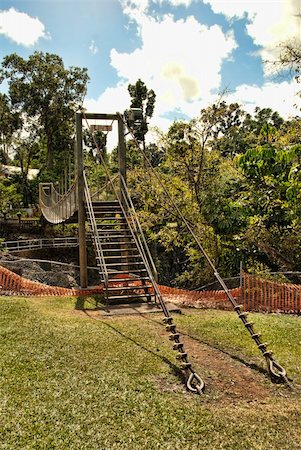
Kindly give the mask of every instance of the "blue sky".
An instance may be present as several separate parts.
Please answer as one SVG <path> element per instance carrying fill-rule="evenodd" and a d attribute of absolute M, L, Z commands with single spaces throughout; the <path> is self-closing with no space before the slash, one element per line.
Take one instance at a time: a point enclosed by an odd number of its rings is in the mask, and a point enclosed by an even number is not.
<path fill-rule="evenodd" d="M 221 90 L 228 88 L 228 101 L 239 101 L 245 109 L 250 111 L 256 106 L 264 107 L 269 106 L 287 117 L 298 113 L 292 106 L 298 100 L 295 94 L 299 89 L 292 80 L 271 78 L 264 60 L 277 58 L 277 44 L 283 40 L 294 38 L 301 39 L 300 22 L 296 17 L 301 11 L 301 0 L 108 0 L 0 0 L 0 58 L 15 52 L 25 58 L 35 51 L 55 53 L 62 57 L 67 67 L 74 66 L 87 67 L 90 78 L 85 104 L 90 112 L 114 112 L 123 110 L 130 104 L 126 86 L 140 78 L 158 94 L 153 123 L 165 130 L 174 118 L 187 118 L 196 117 L 201 109 L 214 101 Z"/>

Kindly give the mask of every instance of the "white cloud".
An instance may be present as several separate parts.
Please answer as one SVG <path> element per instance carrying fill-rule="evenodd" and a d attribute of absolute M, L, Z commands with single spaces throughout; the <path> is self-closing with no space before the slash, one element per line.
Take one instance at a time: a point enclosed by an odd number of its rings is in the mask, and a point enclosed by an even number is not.
<path fill-rule="evenodd" d="M 284 81 L 281 83 L 275 83 L 267 82 L 261 87 L 254 85 L 240 85 L 233 93 L 226 95 L 225 100 L 229 103 L 234 102 L 238 102 L 246 112 L 253 114 L 255 107 L 265 108 L 270 107 L 273 111 L 278 111 L 281 116 L 286 119 L 296 115 L 300 112 L 293 105 L 297 103 L 300 99 L 297 95 L 299 88 L 296 82 L 290 82 Z M 88 112 L 113 113 L 122 112 L 129 107 L 130 99 L 127 89 L 127 83 L 125 83 L 113 88 L 108 88 L 97 100 L 91 99 L 87 99 L 84 104 Z M 213 94 L 209 94 L 205 97 L 193 102 L 189 102 L 174 110 L 175 114 L 170 110 L 167 118 L 166 116 L 162 117 L 159 112 L 161 109 L 159 105 L 160 99 L 156 103 L 155 113 L 150 123 L 151 127 L 157 127 L 166 133 L 179 111 L 184 113 L 190 118 L 194 118 L 198 116 L 202 108 L 205 108 L 217 100 L 217 96 Z M 108 148 L 110 152 L 117 145 L 118 135 L 116 123 L 113 127 L 113 131 L 108 134 Z M 151 129 L 147 136 L 150 141 L 156 138 L 156 134 L 152 133 Z"/>
<path fill-rule="evenodd" d="M 261 53 L 263 60 L 273 59 L 277 54 L 277 45 L 283 41 L 294 38 L 301 39 L 300 16 L 301 11 L 300 0 L 229 0 L 225 1 L 221 0 L 203 0 L 207 3 L 211 5 L 212 10 L 216 13 L 221 13 L 230 19 L 247 17 L 249 22 L 246 26 L 248 34 L 251 36 L 255 44 L 261 46 L 263 49 Z"/>
<path fill-rule="evenodd" d="M 217 13 L 221 13 L 230 18 L 240 18 L 247 14 L 252 17 L 253 17 L 264 2 L 260 0 L 225 0 L 202 0 L 206 3 L 211 5 L 213 12 Z"/>
<path fill-rule="evenodd" d="M 194 0 L 154 0 L 155 3 L 163 4 L 166 3 L 176 7 L 177 6 L 182 6 L 182 5 L 187 7 L 191 5 L 192 4 Z"/>
<path fill-rule="evenodd" d="M 4 10 L 0 11 L 0 34 L 2 34 L 9 38 L 18 44 L 20 44 L 28 47 L 34 45 L 41 37 L 49 39 L 51 35 L 45 33 L 45 29 L 44 25 L 38 18 L 34 18 L 24 13 L 18 11 L 12 7 L 8 10 Z"/>
<path fill-rule="evenodd" d="M 130 97 L 127 88 L 127 83 L 122 83 L 117 86 L 112 88 L 108 88 L 102 93 L 98 99 L 86 99 L 84 102 L 84 106 L 89 113 L 110 113 L 114 114 L 118 112 L 124 113 L 122 112 L 129 107 L 130 101 Z M 118 139 L 118 132 L 116 122 L 113 126 L 113 131 L 108 134 L 107 138 L 107 142 L 108 150 L 110 151 L 117 145 Z M 110 125 L 110 122 L 106 123 Z"/>
<path fill-rule="evenodd" d="M 237 45 L 232 33 L 224 34 L 218 24 L 210 27 L 201 24 L 192 16 L 177 21 L 171 14 L 157 19 L 146 14 L 149 4 L 147 0 L 141 2 L 137 0 L 121 0 L 129 19 L 136 22 L 141 45 L 130 53 L 121 53 L 114 49 L 110 50 L 111 64 L 116 70 L 121 82 L 115 87 L 109 88 L 96 100 L 86 100 L 85 107 L 92 112 L 110 112 L 123 111 L 129 107 L 130 99 L 127 89 L 128 83 L 135 83 L 140 77 L 149 89 L 153 89 L 157 96 L 154 114 L 150 124 L 167 131 L 173 120 L 181 114 L 190 118 L 197 117 L 202 109 L 217 100 L 216 92 L 222 88 L 220 71 L 224 61 L 230 59 Z M 226 102 L 239 102 L 245 110 L 252 113 L 255 107 L 269 107 L 279 112 L 284 118 L 298 114 L 292 105 L 297 102 L 297 87 L 294 83 L 284 82 L 280 83 L 265 83 L 262 87 L 246 85 L 241 85 L 232 94 L 227 96 Z M 262 10 L 259 3 L 241 1 L 230 8 L 235 2 L 228 1 L 222 2 L 225 11 L 228 5 L 227 13 L 242 17 L 248 3 L 249 7 L 247 12 L 250 26 L 259 23 L 255 20 L 258 15 L 262 17 Z M 116 145 L 117 138 L 116 131 L 109 134 L 109 149 Z M 258 32 L 257 38 L 261 43 L 268 38 Z M 175 4 L 176 0 L 168 0 Z"/>
<path fill-rule="evenodd" d="M 134 83 L 140 78 L 144 81 L 148 88 L 154 90 L 157 96 L 154 120 L 164 117 L 171 111 L 177 110 L 189 115 L 197 111 L 198 106 L 211 97 L 210 91 L 219 89 L 221 82 L 221 68 L 224 61 L 230 59 L 233 51 L 237 46 L 232 32 L 224 33 L 219 25 L 208 26 L 200 24 L 194 17 L 189 16 L 185 19 L 176 20 L 173 16 L 167 14 L 157 19 L 147 14 L 150 1 L 146 0 L 120 0 L 126 15 L 137 24 L 137 31 L 142 44 L 131 53 L 121 53 L 114 49 L 110 50 L 111 64 L 116 70 L 119 77 L 125 84 Z M 174 6 L 179 3 L 188 5 L 194 0 L 155 0 L 160 3 L 164 2 Z"/>
<path fill-rule="evenodd" d="M 132 20 L 139 20 L 139 19 L 143 14 L 147 12 L 149 5 L 149 0 L 120 0 L 121 5 L 123 9 L 124 14 L 128 15 Z"/>
<path fill-rule="evenodd" d="M 111 64 L 117 71 L 119 77 L 132 83 L 136 82 L 138 78 L 142 79 L 148 87 L 154 89 L 157 95 L 157 113 L 162 114 L 177 107 L 184 108 L 187 103 L 207 96 L 212 89 L 218 89 L 221 82 L 220 72 L 223 61 L 228 58 L 236 47 L 236 43 L 232 34 L 224 34 L 219 26 L 208 27 L 199 23 L 194 17 L 189 17 L 185 20 L 175 20 L 171 15 L 166 15 L 159 21 L 141 14 L 138 23 L 142 45 L 131 53 L 120 53 L 114 48 L 111 52 Z"/>
<path fill-rule="evenodd" d="M 120 1 L 125 13 L 130 14 L 135 12 L 143 13 L 147 12 L 151 2 L 151 0 L 121 0 Z M 182 5 L 187 7 L 191 5 L 195 0 L 152 0 L 154 4 L 161 4 L 159 5 L 165 4 L 170 5 L 175 7 L 179 6 L 183 6 Z"/>
<path fill-rule="evenodd" d="M 97 100 L 93 99 L 86 99 L 84 105 L 89 112 L 110 113 L 122 112 L 129 107 L 130 101 L 130 97 L 127 89 L 128 83 L 121 83 L 117 85 L 119 86 L 107 88 L 100 96 Z"/>
<path fill-rule="evenodd" d="M 92 40 L 90 44 L 89 49 L 92 55 L 93 55 L 97 54 L 99 50 L 94 40 Z"/>
<path fill-rule="evenodd" d="M 299 108 L 300 106 L 300 98 L 296 95 L 300 87 L 294 81 L 290 82 L 284 81 L 280 83 L 267 82 L 263 86 L 259 87 L 255 85 L 242 85 L 238 86 L 234 93 L 227 96 L 227 102 L 239 102 L 246 111 L 252 113 L 256 106 L 263 108 L 269 107 L 273 110 L 278 111 L 281 116 L 285 118 L 291 117 L 299 114 L 299 111 L 293 105 L 299 102 Z"/>

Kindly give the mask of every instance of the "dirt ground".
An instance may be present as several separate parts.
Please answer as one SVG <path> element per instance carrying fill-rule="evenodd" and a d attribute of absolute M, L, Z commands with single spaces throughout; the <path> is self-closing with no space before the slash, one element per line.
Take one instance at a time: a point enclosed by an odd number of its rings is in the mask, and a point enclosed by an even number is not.
<path fill-rule="evenodd" d="M 256 402 L 263 404 L 267 402 L 274 397 L 290 397 L 301 393 L 300 387 L 294 386 L 293 390 L 286 386 L 273 384 L 270 380 L 266 371 L 262 368 L 250 363 L 246 362 L 242 359 L 207 344 L 185 333 L 181 333 L 181 329 L 177 329 L 181 334 L 181 342 L 183 342 L 193 368 L 205 382 L 206 386 L 203 401 L 207 403 L 233 404 L 234 405 L 238 402 L 251 403 L 256 404 Z M 185 389 L 181 381 L 175 382 L 168 378 L 159 378 L 152 380 L 159 390 L 167 392 L 183 392 Z M 136 315 L 130 317 L 138 317 L 142 320 L 151 320 L 155 325 L 158 335 L 162 336 L 162 341 L 168 341 L 168 336 L 160 319 L 157 314 L 149 314 L 145 315 Z M 99 311 L 95 310 L 82 310 L 75 313 L 93 319 L 110 321 L 117 318 L 107 317 L 103 317 Z M 117 320 L 127 320 L 129 316 L 119 316 Z"/>

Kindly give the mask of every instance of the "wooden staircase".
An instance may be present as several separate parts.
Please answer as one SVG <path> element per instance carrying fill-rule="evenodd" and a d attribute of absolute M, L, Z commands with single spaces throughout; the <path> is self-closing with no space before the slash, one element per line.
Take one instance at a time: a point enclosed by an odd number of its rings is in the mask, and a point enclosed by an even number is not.
<path fill-rule="evenodd" d="M 129 225 L 119 201 L 94 201 L 92 204 L 97 232 L 97 236 L 91 236 L 95 246 L 95 238 L 98 238 L 98 243 L 102 250 L 103 258 L 102 263 L 99 256 L 96 251 L 97 266 L 100 268 L 101 280 L 106 286 L 105 293 L 106 301 L 110 304 L 136 302 L 141 301 L 148 302 L 152 300 L 156 300 L 152 283 L 146 266 L 145 261 L 133 229 Z M 106 269 L 106 273 L 104 273 L 104 264 Z"/>

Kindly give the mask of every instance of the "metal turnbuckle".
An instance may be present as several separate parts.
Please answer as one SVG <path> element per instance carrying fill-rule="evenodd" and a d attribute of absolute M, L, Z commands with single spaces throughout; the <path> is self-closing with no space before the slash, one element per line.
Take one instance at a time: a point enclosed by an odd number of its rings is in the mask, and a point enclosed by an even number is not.
<path fill-rule="evenodd" d="M 191 372 L 186 383 L 186 386 L 188 390 L 194 393 L 201 395 L 204 393 L 205 388 L 205 384 L 204 382 L 196 372 Z"/>

